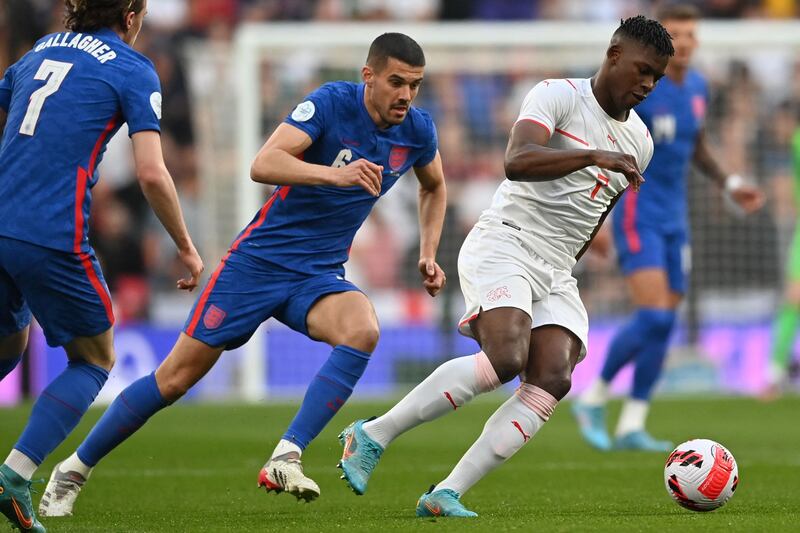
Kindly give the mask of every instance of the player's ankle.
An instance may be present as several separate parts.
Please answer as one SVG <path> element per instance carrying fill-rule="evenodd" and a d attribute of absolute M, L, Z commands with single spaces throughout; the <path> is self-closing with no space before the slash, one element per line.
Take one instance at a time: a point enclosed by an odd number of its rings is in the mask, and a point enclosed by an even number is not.
<path fill-rule="evenodd" d="M 60 473 L 66 473 L 71 471 L 79 473 L 84 479 L 88 479 L 94 467 L 88 465 L 81 460 L 77 454 L 77 452 L 74 452 L 58 466 Z"/>

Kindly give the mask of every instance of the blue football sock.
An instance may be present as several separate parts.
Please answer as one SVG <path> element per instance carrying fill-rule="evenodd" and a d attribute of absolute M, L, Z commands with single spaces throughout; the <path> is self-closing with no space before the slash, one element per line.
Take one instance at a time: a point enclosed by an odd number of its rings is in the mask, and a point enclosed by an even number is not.
<path fill-rule="evenodd" d="M 0 381 L 13 371 L 20 362 L 22 358 L 21 355 L 14 358 L 8 359 L 0 359 Z"/>
<path fill-rule="evenodd" d="M 93 467 L 106 455 L 140 428 L 150 417 L 168 404 L 160 394 L 154 372 L 137 380 L 121 392 L 98 421 L 78 449 L 77 454 L 81 461 L 87 465 Z"/>
<path fill-rule="evenodd" d="M 301 406 L 282 439 L 294 442 L 303 450 L 316 437 L 350 396 L 354 387 L 364 372 L 369 361 L 369 354 L 347 346 L 335 346 L 328 359 L 309 385 Z"/>
<path fill-rule="evenodd" d="M 646 342 L 636 357 L 633 385 L 631 396 L 636 399 L 643 400 L 649 400 L 652 391 L 661 373 L 669 342 L 669 338 L 675 322 L 676 314 L 674 310 L 656 309 L 650 309 L 650 322 L 645 336 Z"/>
<path fill-rule="evenodd" d="M 643 345 L 645 339 L 642 335 L 642 324 L 646 323 L 648 319 L 647 309 L 640 309 L 632 315 L 622 328 L 619 329 L 614 336 L 608 348 L 605 361 L 601 373 L 601 377 L 606 383 L 610 383 L 620 370 L 624 366 L 634 358 Z"/>
<path fill-rule="evenodd" d="M 74 361 L 69 363 L 66 369 L 47 386 L 34 405 L 28 423 L 19 440 L 14 447 L 39 465 L 67 436 L 74 428 L 93 401 L 107 380 L 108 370 L 82 361 Z"/>

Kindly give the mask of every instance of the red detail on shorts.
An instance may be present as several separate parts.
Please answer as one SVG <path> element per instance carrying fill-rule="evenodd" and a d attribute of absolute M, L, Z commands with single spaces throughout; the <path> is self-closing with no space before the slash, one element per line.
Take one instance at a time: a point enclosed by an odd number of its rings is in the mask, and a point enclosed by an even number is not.
<path fill-rule="evenodd" d="M 555 131 L 584 145 L 588 147 L 589 143 L 582 139 L 564 130 L 557 128 L 556 127 Z"/>
<path fill-rule="evenodd" d="M 113 325 L 115 321 L 111 300 L 106 288 L 100 280 L 93 266 L 89 255 L 84 252 L 77 252 L 78 256 L 90 282 L 100 298 L 104 307 L 109 322 Z"/>
<path fill-rule="evenodd" d="M 519 422 L 515 420 L 510 421 L 515 427 L 522 435 L 524 440 L 524 442 L 526 442 L 531 438 L 529 434 L 526 434 L 524 430 L 522 428 Z"/>
<path fill-rule="evenodd" d="M 566 82 L 570 84 L 573 88 L 574 89 L 577 91 L 577 87 L 570 81 L 572 80 L 566 79 L 565 80 Z"/>
<path fill-rule="evenodd" d="M 503 298 L 511 299 L 511 295 L 508 286 L 505 285 L 500 287 L 493 289 L 487 293 L 487 300 L 490 302 L 495 302 Z"/>
<path fill-rule="evenodd" d="M 458 325 L 459 328 L 466 324 L 470 323 L 472 321 L 476 318 L 478 317 L 479 313 L 476 313 L 461 321 Z"/>
<path fill-rule="evenodd" d="M 285 198 L 291 188 L 282 186 L 275 191 L 261 209 L 256 220 L 247 227 L 234 242 L 229 250 L 221 260 L 219 265 L 212 275 L 201 295 L 196 306 L 189 325 L 185 331 L 188 336 L 193 336 L 198 323 L 209 296 L 227 260 L 232 252 L 237 249 L 240 243 L 251 234 L 253 230 L 263 224 L 270 209 L 277 197 Z"/>
<path fill-rule="evenodd" d="M 716 499 L 721 493 L 727 484 L 732 474 L 735 464 L 732 456 L 723 448 L 719 446 L 714 446 L 714 462 L 707 477 L 698 488 L 698 492 L 710 499 Z"/>
<path fill-rule="evenodd" d="M 212 304 L 205 313 L 203 319 L 204 326 L 208 329 L 215 329 L 219 327 L 222 323 L 227 314 L 227 313 L 215 305 Z"/>
<path fill-rule="evenodd" d="M 641 241 L 636 226 L 636 211 L 638 196 L 630 192 L 625 195 L 623 210 L 623 229 L 628 247 L 631 253 L 639 253 L 641 250 Z"/>
<path fill-rule="evenodd" d="M 445 391 L 444 394 L 444 395 L 451 404 L 452 405 L 454 410 L 456 410 L 459 406 L 455 403 L 453 398 L 452 397 L 449 392 Z"/>
<path fill-rule="evenodd" d="M 548 135 L 551 136 L 552 134 L 548 126 L 541 122 L 530 118 L 524 118 L 517 121 L 519 122 L 528 121 L 526 122 L 531 122 L 543 128 L 547 131 Z"/>

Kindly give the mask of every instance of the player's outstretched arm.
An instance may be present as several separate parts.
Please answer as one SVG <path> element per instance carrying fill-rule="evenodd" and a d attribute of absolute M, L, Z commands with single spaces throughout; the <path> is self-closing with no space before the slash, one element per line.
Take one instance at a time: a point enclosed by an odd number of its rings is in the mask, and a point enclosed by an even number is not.
<path fill-rule="evenodd" d="M 693 157 L 693 162 L 700 171 L 718 184 L 743 211 L 748 214 L 755 212 L 763 206 L 765 199 L 763 192 L 756 187 L 746 182 L 740 176 L 727 174 L 712 153 L 705 130 L 701 129 L 698 134 Z"/>
<path fill-rule="evenodd" d="M 436 296 L 446 283 L 446 276 L 435 260 L 440 240 L 447 202 L 446 187 L 440 154 L 437 150 L 435 157 L 427 166 L 414 168 L 419 184 L 419 213 L 420 235 L 420 256 L 418 267 L 423 278 L 423 284 L 427 292 L 432 296 Z"/>
<path fill-rule="evenodd" d="M 512 130 L 505 156 L 505 172 L 508 179 L 514 181 L 550 181 L 565 176 L 588 166 L 597 166 L 604 169 L 619 172 L 625 175 L 635 191 L 644 180 L 639 171 L 635 158 L 630 155 L 611 151 L 584 149 L 574 149 L 564 150 L 547 147 L 550 136 L 548 130 L 534 122 L 523 120 L 516 123 Z"/>
<path fill-rule="evenodd" d="M 251 179 L 256 182 L 275 185 L 328 185 L 344 187 L 353 186 L 360 186 L 376 197 L 380 194 L 383 167 L 363 159 L 358 159 L 347 165 L 332 167 L 304 162 L 299 157 L 313 142 L 308 134 L 292 125 L 284 123 L 279 125 L 257 154 L 251 166 Z"/>
<path fill-rule="evenodd" d="M 164 163 L 160 136 L 158 132 L 148 130 L 135 133 L 132 138 L 137 179 L 145 197 L 158 218 L 176 245 L 181 260 L 190 273 L 190 279 L 182 279 L 177 282 L 178 289 L 192 290 L 198 285 L 200 276 L 203 270 L 203 263 L 186 228 L 174 183 Z"/>

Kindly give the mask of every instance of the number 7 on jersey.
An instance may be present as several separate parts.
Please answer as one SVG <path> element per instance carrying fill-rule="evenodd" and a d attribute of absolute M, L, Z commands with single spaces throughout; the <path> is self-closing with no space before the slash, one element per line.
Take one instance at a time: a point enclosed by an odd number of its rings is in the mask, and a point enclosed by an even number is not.
<path fill-rule="evenodd" d="M 29 105 L 26 113 L 20 128 L 20 133 L 29 136 L 33 136 L 35 131 L 36 126 L 45 101 L 48 97 L 57 92 L 73 64 L 45 59 L 34 76 L 35 80 L 46 80 L 45 85 L 35 91 L 31 95 Z"/>

